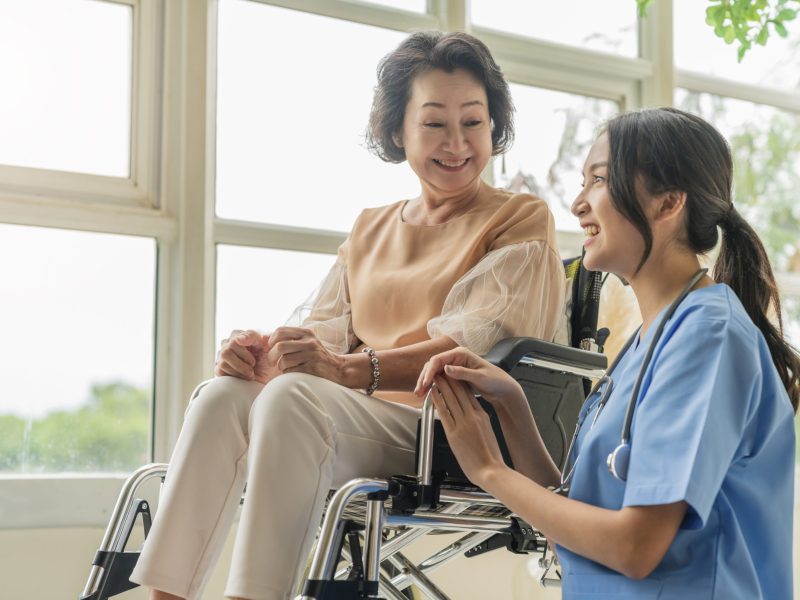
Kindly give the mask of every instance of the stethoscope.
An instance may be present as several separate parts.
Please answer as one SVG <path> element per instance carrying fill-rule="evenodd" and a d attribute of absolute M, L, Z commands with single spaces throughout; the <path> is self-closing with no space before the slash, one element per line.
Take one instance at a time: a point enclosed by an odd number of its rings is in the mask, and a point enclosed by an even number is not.
<path fill-rule="evenodd" d="M 624 483 L 627 479 L 631 448 L 631 429 L 639 392 L 650 361 L 666 324 L 680 304 L 708 271 L 704 268 L 696 272 L 681 293 L 672 303 L 657 328 L 641 365 L 626 411 L 619 444 L 608 456 L 606 463 L 609 471 L 613 477 Z M 638 336 L 641 326 L 629 339 L 617 355 L 611 366 L 592 388 L 589 397 L 593 396 L 602 385 L 606 386 L 597 403 L 595 415 L 590 426 L 590 431 L 609 399 L 613 386 L 612 373 L 621 359 Z M 579 456 L 571 461 L 575 444 L 581 427 L 589 413 L 594 410 L 594 406 L 589 406 L 578 421 L 568 450 L 566 464 L 562 473 L 560 485 L 555 491 L 561 493 L 567 493 Z"/>

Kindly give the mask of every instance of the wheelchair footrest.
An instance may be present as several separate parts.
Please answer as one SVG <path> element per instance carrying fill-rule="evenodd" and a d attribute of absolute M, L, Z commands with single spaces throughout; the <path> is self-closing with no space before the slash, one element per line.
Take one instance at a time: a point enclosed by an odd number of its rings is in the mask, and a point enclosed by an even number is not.
<path fill-rule="evenodd" d="M 310 597 L 316 600 L 360 600 L 364 599 L 377 600 L 382 600 L 377 596 L 378 592 L 378 582 L 369 582 L 362 580 L 348 579 L 346 580 L 306 580 L 303 589 L 302 595 Z"/>
<path fill-rule="evenodd" d="M 126 552 L 125 549 L 135 524 L 137 517 L 141 516 L 145 540 L 149 534 L 152 521 L 149 504 L 146 500 L 136 499 L 129 508 L 125 520 L 118 533 L 122 544 L 114 546 L 119 550 L 98 550 L 92 562 L 93 566 L 102 569 L 95 591 L 88 595 L 80 598 L 80 600 L 106 600 L 111 597 L 125 592 L 138 586 L 138 584 L 130 582 L 129 578 L 139 559 L 140 551 Z"/>
<path fill-rule="evenodd" d="M 81 600 L 104 600 L 139 586 L 128 580 L 139 558 L 140 552 L 110 552 L 98 551 L 92 564 L 103 568 L 104 572 L 101 583 L 97 590 L 88 596 L 81 598 Z"/>

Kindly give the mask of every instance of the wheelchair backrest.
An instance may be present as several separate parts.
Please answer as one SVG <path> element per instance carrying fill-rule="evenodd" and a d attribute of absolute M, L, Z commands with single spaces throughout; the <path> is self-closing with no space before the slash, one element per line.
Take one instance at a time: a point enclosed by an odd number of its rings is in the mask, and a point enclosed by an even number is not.
<path fill-rule="evenodd" d="M 602 279 L 600 273 L 588 271 L 583 267 L 581 256 L 564 261 L 566 277 L 571 281 L 571 296 L 568 300 L 571 346 L 565 346 L 546 341 L 529 338 L 513 338 L 501 341 L 484 358 L 509 372 L 521 385 L 529 401 L 537 426 L 550 455 L 559 468 L 563 468 L 570 440 L 576 424 L 578 415 L 589 389 L 590 379 L 605 369 L 607 361 L 604 355 L 581 348 L 596 348 L 599 302 Z M 470 486 L 449 448 L 441 424 L 437 422 L 434 429 L 433 470 L 449 485 Z M 506 463 L 512 465 L 502 432 L 493 410 L 488 403 L 482 402 L 490 417 Z"/>

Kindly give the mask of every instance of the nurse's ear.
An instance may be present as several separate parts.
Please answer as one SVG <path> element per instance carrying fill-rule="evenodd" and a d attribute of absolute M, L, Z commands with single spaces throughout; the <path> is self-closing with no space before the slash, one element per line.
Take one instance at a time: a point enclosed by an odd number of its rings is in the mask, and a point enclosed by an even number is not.
<path fill-rule="evenodd" d="M 684 191 L 674 190 L 657 195 L 653 198 L 651 218 L 656 222 L 666 223 L 675 221 L 683 218 L 683 212 L 686 206 L 687 195 Z"/>
<path fill-rule="evenodd" d="M 662 193 L 652 197 L 649 206 L 648 216 L 650 221 L 651 229 L 655 237 L 666 239 L 685 238 L 686 221 L 684 212 L 687 196 L 685 192 L 676 190 Z"/>

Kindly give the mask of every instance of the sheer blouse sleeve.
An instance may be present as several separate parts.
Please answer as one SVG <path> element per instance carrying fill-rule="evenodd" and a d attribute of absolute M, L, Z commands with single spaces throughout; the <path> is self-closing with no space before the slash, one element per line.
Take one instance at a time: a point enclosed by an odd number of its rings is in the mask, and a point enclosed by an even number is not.
<path fill-rule="evenodd" d="M 356 341 L 352 326 L 350 297 L 347 281 L 347 269 L 346 265 L 348 240 L 339 249 L 336 261 L 325 278 L 309 298 L 294 310 L 286 325 L 306 328 L 311 330 L 329 351 L 339 354 L 349 353 Z"/>
<path fill-rule="evenodd" d="M 562 343 L 567 342 L 567 323 L 565 301 L 566 286 L 563 266 L 559 254 L 544 241 L 528 241 L 505 246 L 490 252 L 476 265 L 456 282 L 446 298 L 441 315 L 428 321 L 428 332 L 431 337 L 445 336 L 478 354 L 485 354 L 497 342 L 507 337 L 526 336 Z"/>

